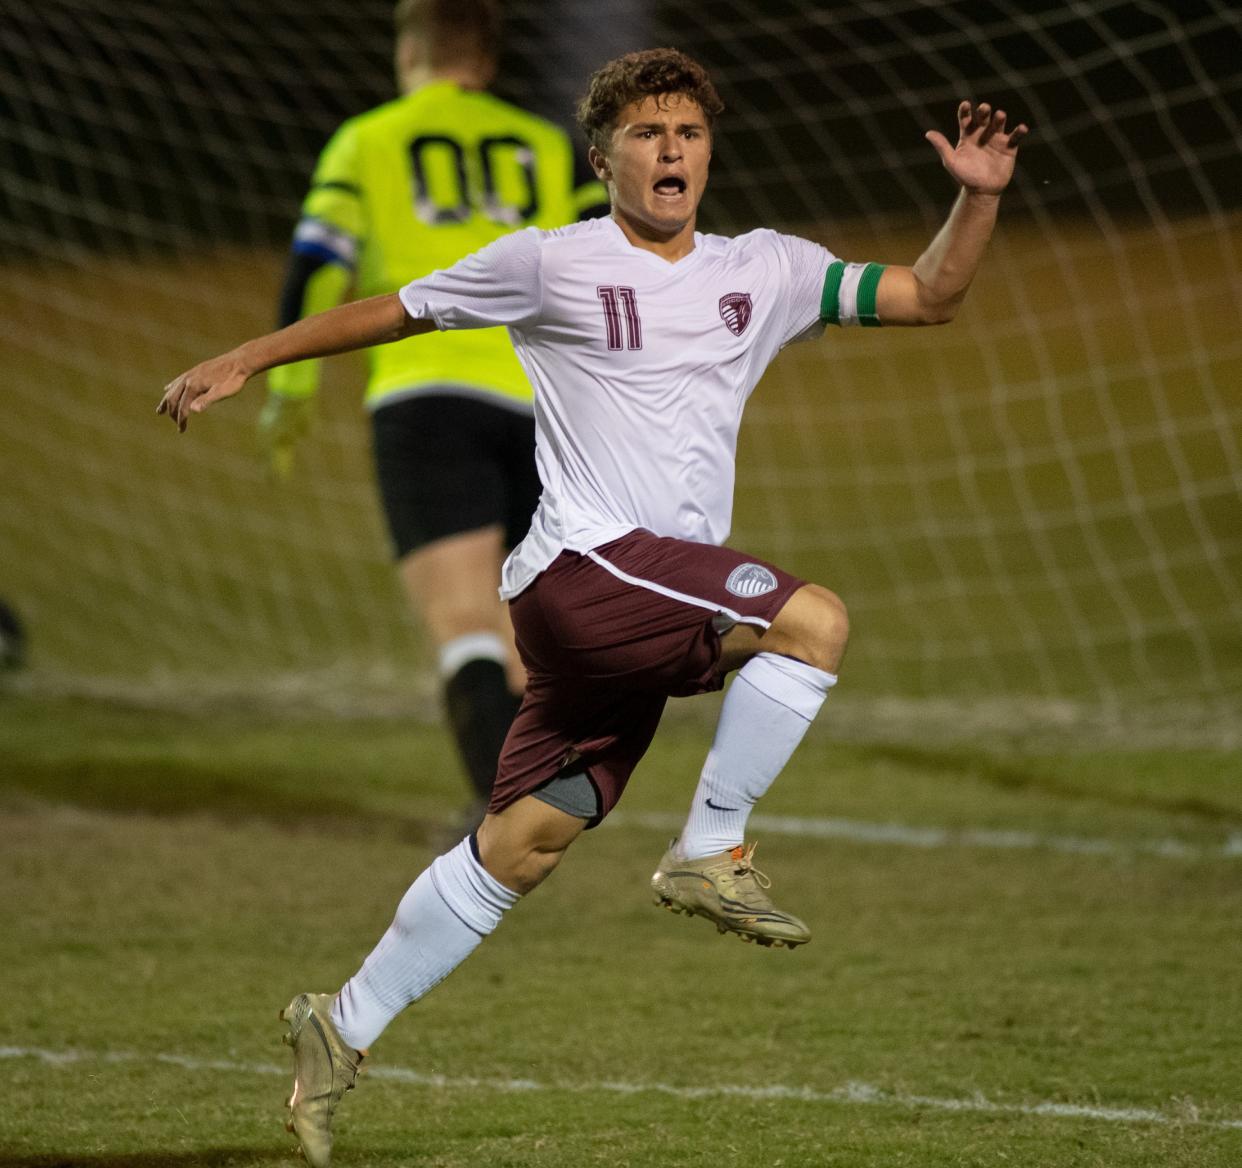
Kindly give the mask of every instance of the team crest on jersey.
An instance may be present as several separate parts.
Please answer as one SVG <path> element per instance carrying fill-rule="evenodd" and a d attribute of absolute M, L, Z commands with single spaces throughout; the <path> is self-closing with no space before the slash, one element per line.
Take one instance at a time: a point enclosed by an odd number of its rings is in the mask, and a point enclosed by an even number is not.
<path fill-rule="evenodd" d="M 726 589 L 734 595 L 746 598 L 761 596 L 775 590 L 777 586 L 777 579 L 770 570 L 760 564 L 751 562 L 740 565 L 731 572 L 726 582 Z"/>
<path fill-rule="evenodd" d="M 750 293 L 732 292 L 720 298 L 719 305 L 719 313 L 725 324 L 734 335 L 739 336 L 745 331 L 751 319 L 753 310 Z"/>

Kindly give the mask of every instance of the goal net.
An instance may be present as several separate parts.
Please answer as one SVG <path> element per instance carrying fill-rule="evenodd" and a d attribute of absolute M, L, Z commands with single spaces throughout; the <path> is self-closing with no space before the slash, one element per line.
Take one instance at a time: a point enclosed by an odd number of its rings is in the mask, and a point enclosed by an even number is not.
<path fill-rule="evenodd" d="M 923 131 L 952 133 L 959 98 L 989 99 L 1032 126 L 989 256 L 958 320 L 947 329 L 838 331 L 784 353 L 755 394 L 743 429 L 733 543 L 839 591 L 853 615 L 848 688 L 872 725 L 894 709 L 918 719 L 1103 720 L 1242 737 L 1242 216 L 1239 10 L 1222 0 L 1135 3 L 1088 0 L 644 2 L 510 0 L 500 93 L 566 124 L 589 68 L 618 51 L 674 43 L 708 64 L 726 100 L 701 227 L 732 234 L 761 224 L 809 235 L 846 259 L 913 263 L 955 194 Z M 233 0 L 45 0 L 9 6 L 0 31 L 0 322 L 4 377 L 0 415 L 0 594 L 28 627 L 31 685 L 121 692 L 154 700 L 194 695 L 380 707 L 424 688 L 430 656 L 401 599 L 379 517 L 355 359 L 329 361 L 317 426 L 290 484 L 270 484 L 253 438 L 261 385 L 179 437 L 152 413 L 164 382 L 185 366 L 272 326 L 286 247 L 317 151 L 340 120 L 392 96 L 390 4 L 376 0 L 259 5 Z"/>

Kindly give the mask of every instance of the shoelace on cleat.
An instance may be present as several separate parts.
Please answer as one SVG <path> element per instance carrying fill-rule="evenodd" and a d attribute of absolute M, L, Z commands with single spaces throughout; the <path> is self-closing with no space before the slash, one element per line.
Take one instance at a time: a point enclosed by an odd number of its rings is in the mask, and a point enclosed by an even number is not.
<path fill-rule="evenodd" d="M 758 842 L 751 844 L 747 847 L 740 845 L 732 850 L 731 856 L 735 863 L 735 874 L 741 876 L 749 874 L 753 876 L 759 887 L 766 890 L 771 887 L 770 878 L 753 866 L 752 858 Z"/>

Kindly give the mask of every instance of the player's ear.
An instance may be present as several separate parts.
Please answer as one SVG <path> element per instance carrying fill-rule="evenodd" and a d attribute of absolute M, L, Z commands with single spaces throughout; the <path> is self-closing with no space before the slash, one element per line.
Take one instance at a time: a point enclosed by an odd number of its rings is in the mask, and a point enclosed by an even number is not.
<path fill-rule="evenodd" d="M 605 155 L 595 146 L 591 145 L 588 150 L 588 161 L 598 179 L 602 182 L 610 182 L 612 175 L 611 168 Z"/>

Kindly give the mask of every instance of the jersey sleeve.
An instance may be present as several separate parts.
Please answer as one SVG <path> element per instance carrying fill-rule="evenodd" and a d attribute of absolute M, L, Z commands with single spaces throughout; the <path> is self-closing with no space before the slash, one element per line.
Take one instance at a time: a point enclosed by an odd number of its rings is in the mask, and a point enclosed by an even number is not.
<path fill-rule="evenodd" d="M 322 151 L 295 231 L 278 310 L 278 325 L 283 327 L 303 317 L 329 309 L 343 302 L 348 294 L 366 230 L 361 181 L 358 140 L 349 122 L 340 128 Z M 309 360 L 273 368 L 267 375 L 270 392 L 288 398 L 307 398 L 317 393 L 321 361 Z"/>
<path fill-rule="evenodd" d="M 819 335 L 825 325 L 876 327 L 881 323 L 876 312 L 876 292 L 885 265 L 874 263 L 850 263 L 839 259 L 821 245 L 794 236 L 779 236 L 789 267 L 789 315 L 783 344 Z"/>
<path fill-rule="evenodd" d="M 406 310 L 414 319 L 431 319 L 440 330 L 509 326 L 518 327 L 537 318 L 542 302 L 541 265 L 542 233 L 536 228 L 528 228 L 501 237 L 446 269 L 433 272 L 404 286 L 398 294 Z"/>
<path fill-rule="evenodd" d="M 313 257 L 353 270 L 367 230 L 359 135 L 353 124 L 347 122 L 337 131 L 320 155 L 294 236 L 293 248 L 296 253 Z"/>
<path fill-rule="evenodd" d="M 825 273 L 837 258 L 823 246 L 798 237 L 777 234 L 776 239 L 781 252 L 787 283 L 786 316 L 781 342 L 782 347 L 792 342 L 819 335 L 822 331 L 821 300 Z"/>

